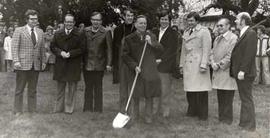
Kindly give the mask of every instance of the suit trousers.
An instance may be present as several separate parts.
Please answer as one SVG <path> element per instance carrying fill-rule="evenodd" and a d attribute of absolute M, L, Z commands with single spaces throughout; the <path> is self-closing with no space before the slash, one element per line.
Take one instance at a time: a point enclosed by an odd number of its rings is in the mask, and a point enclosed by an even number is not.
<path fill-rule="evenodd" d="M 236 80 L 239 92 L 239 94 L 241 102 L 240 120 L 239 126 L 247 130 L 249 130 L 254 131 L 256 128 L 255 114 L 255 110 L 252 93 L 252 81 L 248 80 Z"/>
<path fill-rule="evenodd" d="M 256 57 L 255 64 L 256 62 L 256 70 L 257 74 L 255 80 L 254 79 L 254 84 L 259 84 L 261 79 L 263 84 L 268 84 L 266 85 L 270 84 L 270 79 L 269 64 L 269 57 L 267 56 L 264 57 Z"/>
<path fill-rule="evenodd" d="M 16 70 L 16 84 L 15 93 L 14 108 L 14 112 L 22 112 L 23 104 L 23 94 L 25 86 L 27 85 L 28 93 L 27 92 L 27 97 L 28 111 L 31 112 L 35 112 L 36 110 L 36 102 L 37 84 L 38 80 L 39 72 L 32 69 L 33 70 L 22 71 L 24 70 Z"/>
<path fill-rule="evenodd" d="M 120 68 L 120 83 L 119 88 L 120 86 L 119 91 L 119 97 L 120 111 L 123 112 L 125 111 L 125 109 L 127 102 L 129 94 L 129 89 L 130 91 L 129 84 L 130 79 L 129 81 L 130 74 L 129 76 L 128 72 L 129 70 L 127 66 L 128 65 L 122 64 L 122 66 Z M 131 80 L 132 82 L 134 78 L 132 78 Z"/>
<path fill-rule="evenodd" d="M 153 98 L 145 98 L 145 118 L 150 119 L 154 118 L 153 117 Z M 140 98 L 133 98 L 133 109 L 132 113 L 135 120 L 138 120 L 140 115 Z"/>
<path fill-rule="evenodd" d="M 54 112 L 62 112 L 64 111 L 66 113 L 73 113 L 75 102 L 75 98 L 77 87 L 77 81 L 73 82 L 59 81 L 57 81 L 57 91 L 56 101 L 55 105 Z M 68 85 L 68 91 L 64 90 L 66 89 L 66 85 Z"/>
<path fill-rule="evenodd" d="M 103 97 L 102 82 L 104 74 L 104 71 L 84 71 L 85 92 L 85 97 L 83 111 L 100 112 L 104 111 L 103 110 Z"/>
<path fill-rule="evenodd" d="M 164 114 L 162 115 L 164 116 L 169 115 L 171 103 L 173 96 L 173 92 L 171 88 L 172 80 L 171 74 L 169 73 L 159 73 L 159 74 L 161 81 L 161 88 L 162 90 L 160 99 L 159 97 L 158 113 Z"/>
<path fill-rule="evenodd" d="M 112 71 L 113 79 L 113 84 L 118 84 L 120 80 L 120 78 L 119 73 L 120 75 L 119 65 L 115 63 L 113 67 L 113 73 Z"/>
<path fill-rule="evenodd" d="M 233 120 L 233 104 L 234 92 L 236 91 L 232 90 L 227 90 L 217 89 L 218 106 L 219 116 L 219 121 L 223 122 L 227 124 L 231 124 Z"/>
<path fill-rule="evenodd" d="M 201 120 L 207 120 L 208 118 L 208 93 L 207 91 L 204 91 L 200 92 L 188 92 L 186 93 L 188 104 L 187 116 L 196 117 L 197 117 Z"/>

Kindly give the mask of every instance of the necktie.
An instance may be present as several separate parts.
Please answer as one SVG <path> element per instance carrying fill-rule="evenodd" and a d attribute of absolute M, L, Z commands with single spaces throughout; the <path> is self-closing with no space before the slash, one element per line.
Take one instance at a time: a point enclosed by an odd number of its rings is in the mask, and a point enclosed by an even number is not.
<path fill-rule="evenodd" d="M 189 34 L 190 36 L 193 32 L 193 29 L 191 29 Z"/>
<path fill-rule="evenodd" d="M 36 36 L 35 35 L 33 27 L 31 30 L 31 36 L 32 42 L 35 47 L 36 44 Z"/>
<path fill-rule="evenodd" d="M 67 35 L 71 34 L 70 33 L 70 30 L 67 30 Z"/>

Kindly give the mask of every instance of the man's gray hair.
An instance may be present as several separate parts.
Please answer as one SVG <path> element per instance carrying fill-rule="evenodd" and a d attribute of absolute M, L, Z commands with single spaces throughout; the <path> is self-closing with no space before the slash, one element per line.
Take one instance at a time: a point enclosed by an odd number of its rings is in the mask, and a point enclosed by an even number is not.
<path fill-rule="evenodd" d="M 252 25 L 252 20 L 250 14 L 246 12 L 242 12 L 238 14 L 238 15 L 242 21 L 243 20 L 244 20 L 246 25 Z"/>

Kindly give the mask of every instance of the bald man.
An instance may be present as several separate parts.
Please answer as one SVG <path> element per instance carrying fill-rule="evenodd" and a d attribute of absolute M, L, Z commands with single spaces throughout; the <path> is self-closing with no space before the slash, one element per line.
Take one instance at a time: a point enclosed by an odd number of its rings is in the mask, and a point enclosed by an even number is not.
<path fill-rule="evenodd" d="M 231 76 L 235 78 L 237 83 L 238 88 L 241 101 L 241 105 L 240 120 L 239 126 L 244 130 L 251 131 L 255 131 L 256 127 L 255 114 L 255 110 L 252 93 L 252 85 L 256 75 L 255 58 L 257 49 L 256 44 L 257 46 L 257 36 L 255 31 L 250 28 L 250 25 L 253 23 L 249 14 L 245 12 L 242 12 L 237 15 L 237 18 L 235 22 L 236 23 L 236 27 L 241 30 L 240 32 L 240 36 L 232 52 L 231 61 L 230 72 Z"/>
<path fill-rule="evenodd" d="M 217 30 L 220 35 L 215 39 L 213 44 L 213 48 L 211 51 L 210 59 L 212 68 L 213 68 L 212 85 L 212 89 L 217 89 L 218 106 L 219 116 L 219 121 L 223 123 L 230 124 L 232 123 L 233 119 L 233 103 L 234 93 L 236 89 L 237 91 L 237 85 L 235 79 L 230 76 L 229 71 L 230 61 L 232 49 L 233 49 L 236 43 L 238 38 L 235 34 L 230 31 L 230 20 L 226 18 L 223 18 L 218 21 L 217 26 Z"/>

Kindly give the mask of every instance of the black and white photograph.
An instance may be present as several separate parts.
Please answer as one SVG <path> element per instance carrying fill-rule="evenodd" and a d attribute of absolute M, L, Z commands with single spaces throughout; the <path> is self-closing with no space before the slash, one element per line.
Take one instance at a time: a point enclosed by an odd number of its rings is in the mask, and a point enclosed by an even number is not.
<path fill-rule="evenodd" d="M 0 138 L 270 138 L 270 0 L 265 0 L 0 0 Z"/>

